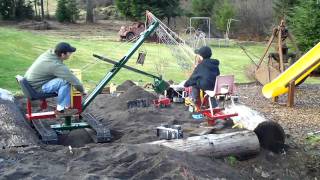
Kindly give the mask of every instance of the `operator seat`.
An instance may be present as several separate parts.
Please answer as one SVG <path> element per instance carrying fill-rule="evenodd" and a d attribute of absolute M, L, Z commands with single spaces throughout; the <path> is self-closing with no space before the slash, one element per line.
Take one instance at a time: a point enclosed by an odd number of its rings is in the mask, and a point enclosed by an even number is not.
<path fill-rule="evenodd" d="M 31 86 L 27 80 L 22 76 L 17 74 L 16 79 L 22 90 L 25 96 L 32 101 L 37 100 L 42 100 L 53 97 L 55 97 L 58 95 L 55 93 L 46 93 L 38 92 L 33 88 Z"/>

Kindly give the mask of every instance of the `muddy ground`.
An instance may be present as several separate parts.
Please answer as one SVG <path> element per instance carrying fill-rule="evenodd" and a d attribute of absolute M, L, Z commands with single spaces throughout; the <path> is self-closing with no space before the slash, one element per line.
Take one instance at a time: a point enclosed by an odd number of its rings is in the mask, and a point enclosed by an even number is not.
<path fill-rule="evenodd" d="M 238 85 L 238 93 L 240 97 L 240 102 L 260 112 L 269 119 L 277 122 L 282 125 L 286 133 L 286 149 L 278 155 L 262 148 L 258 155 L 245 160 L 237 160 L 233 156 L 217 159 L 207 156 L 200 156 L 195 154 L 178 152 L 174 150 L 162 147 L 146 145 L 142 143 L 158 140 L 155 129 L 159 125 L 164 123 L 175 124 L 181 124 L 188 137 L 188 128 L 197 126 L 200 122 L 191 118 L 190 114 L 182 104 L 174 104 L 169 108 L 158 108 L 152 107 L 127 109 L 127 101 L 141 98 L 154 99 L 156 95 L 125 81 L 122 87 L 124 93 L 117 97 L 105 94 L 99 95 L 93 102 L 86 111 L 92 113 L 106 126 L 110 127 L 113 138 L 111 143 L 99 144 L 93 143 L 86 130 L 75 130 L 60 136 L 60 145 L 48 145 L 40 143 L 35 139 L 30 140 L 31 144 L 24 147 L 14 147 L 4 146 L 0 153 L 0 179 L 136 179 L 275 179 L 315 179 L 320 176 L 319 165 L 320 159 L 319 146 L 307 144 L 307 133 L 319 130 L 320 112 L 320 105 L 319 86 L 311 85 L 303 85 L 297 89 L 296 103 L 294 108 L 289 108 L 272 102 L 268 99 L 264 99 L 261 93 L 261 86 L 255 84 L 243 85 Z M 1 122 L 14 117 L 16 121 L 23 121 L 22 111 L 25 103 L 25 99 L 19 99 L 17 106 L 23 108 L 16 111 L 9 108 L 1 108 L 0 111 L 9 111 L 9 113 L 1 112 Z M 32 138 L 36 135 L 32 129 L 24 128 Z M 281 97 L 279 102 L 285 102 L 285 97 Z M 7 137 L 0 133 L 2 139 Z M 5 107 L 5 102 L 0 105 Z"/>

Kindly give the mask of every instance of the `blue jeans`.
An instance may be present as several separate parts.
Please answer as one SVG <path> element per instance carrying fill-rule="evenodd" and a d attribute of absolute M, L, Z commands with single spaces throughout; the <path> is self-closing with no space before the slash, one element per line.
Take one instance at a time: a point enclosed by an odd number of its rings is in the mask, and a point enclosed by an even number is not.
<path fill-rule="evenodd" d="M 65 109 L 66 108 L 70 107 L 71 101 L 71 94 L 70 90 L 71 86 L 68 82 L 60 78 L 55 78 L 46 83 L 42 86 L 42 92 L 47 93 L 56 93 L 58 94 L 57 101 L 57 110 L 60 111 Z"/>
<path fill-rule="evenodd" d="M 192 87 L 192 99 L 193 99 L 195 103 L 200 99 L 200 89 L 196 88 L 197 87 Z M 213 108 L 217 107 L 218 105 L 218 103 L 215 97 L 209 97 L 207 98 L 211 98 L 211 104 Z"/>

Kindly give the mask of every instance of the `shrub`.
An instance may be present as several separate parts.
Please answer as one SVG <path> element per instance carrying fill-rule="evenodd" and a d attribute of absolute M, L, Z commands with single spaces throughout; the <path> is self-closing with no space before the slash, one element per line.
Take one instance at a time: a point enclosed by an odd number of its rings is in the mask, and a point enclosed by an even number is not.
<path fill-rule="evenodd" d="M 27 4 L 25 0 L 18 0 L 14 1 L 8 0 L 0 0 L 0 13 L 1 19 L 6 20 L 22 20 L 27 18 L 31 19 L 33 16 L 33 12 L 34 14 L 31 4 L 32 3 L 28 1 Z"/>
<path fill-rule="evenodd" d="M 59 22 L 73 22 L 74 24 L 79 17 L 79 12 L 80 12 L 77 6 L 76 0 L 58 0 L 58 2 L 56 12 L 56 17 Z"/>
<path fill-rule="evenodd" d="M 320 36 L 320 4 L 319 2 L 318 4 L 316 0 L 299 0 L 299 4 L 298 5 L 294 7 L 289 19 L 290 27 L 298 43 L 299 48 L 303 51 L 307 51 L 319 42 Z"/>

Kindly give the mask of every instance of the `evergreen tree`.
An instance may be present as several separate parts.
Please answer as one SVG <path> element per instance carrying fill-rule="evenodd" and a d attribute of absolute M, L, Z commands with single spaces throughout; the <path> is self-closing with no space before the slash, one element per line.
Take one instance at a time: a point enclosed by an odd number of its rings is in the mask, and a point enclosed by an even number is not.
<path fill-rule="evenodd" d="M 145 18 L 145 11 L 147 10 L 151 11 L 154 15 L 160 18 L 167 18 L 169 22 L 171 17 L 174 17 L 179 16 L 182 12 L 181 8 L 180 7 L 179 0 L 116 0 L 116 5 L 121 14 L 126 17 L 130 19 L 137 20 L 144 20 Z"/>
<path fill-rule="evenodd" d="M 298 45 L 301 50 L 306 52 L 308 50 L 318 43 L 320 38 L 320 3 L 319 3 L 315 0 L 299 0 L 299 4 L 293 8 L 293 10 L 289 17 L 290 27 L 290 28 L 294 35 L 298 43 Z"/>
<path fill-rule="evenodd" d="M 68 10 L 70 14 L 70 22 L 71 22 L 75 23 L 77 19 L 78 20 L 79 18 L 79 14 L 80 12 L 78 8 L 77 9 L 77 4 L 76 0 L 69 0 L 67 6 Z"/>
<path fill-rule="evenodd" d="M 0 13 L 2 17 L 2 19 L 6 20 L 14 18 L 14 1 L 10 0 L 0 0 Z"/>
<path fill-rule="evenodd" d="M 78 11 L 76 0 L 58 0 L 58 2 L 56 12 L 56 17 L 59 22 L 76 22 L 79 16 L 79 9 Z"/>
<path fill-rule="evenodd" d="M 194 16 L 207 17 L 211 17 L 212 15 L 214 5 L 217 0 L 192 0 L 192 13 Z"/>
<path fill-rule="evenodd" d="M 5 20 L 22 20 L 28 18 L 30 18 L 30 20 L 33 16 L 33 12 L 31 4 L 28 0 L 27 2 L 24 0 L 0 0 L 0 17 Z"/>
<path fill-rule="evenodd" d="M 34 11 L 33 11 L 31 2 L 29 1 L 30 2 L 25 2 L 25 0 L 16 0 L 15 3 L 16 3 L 15 8 L 15 18 L 16 20 L 31 19 L 33 18 Z"/>
<path fill-rule="evenodd" d="M 273 0 L 273 9 L 275 16 L 278 20 L 282 19 L 286 19 L 292 9 L 296 4 L 297 6 L 298 0 Z"/>
<path fill-rule="evenodd" d="M 170 19 L 181 15 L 183 13 L 181 8 L 180 7 L 180 1 L 178 0 L 173 0 L 169 1 L 165 0 L 162 0 L 162 3 L 160 0 L 159 5 L 160 9 L 162 12 L 162 16 L 159 17 L 163 18 L 161 17 L 166 17 L 169 25 L 170 25 Z"/>
<path fill-rule="evenodd" d="M 213 16 L 213 18 L 215 23 L 218 30 L 223 31 L 226 29 L 228 21 L 228 19 L 233 18 L 235 15 L 235 11 L 234 7 L 230 4 L 229 0 L 224 0 L 220 2 L 219 3 L 214 9 Z"/>
<path fill-rule="evenodd" d="M 117 9 L 118 9 L 122 16 L 129 18 L 133 17 L 132 13 L 131 12 L 131 0 L 117 0 L 115 1 L 116 5 Z"/>
<path fill-rule="evenodd" d="M 67 20 L 66 19 L 68 18 L 68 11 L 66 6 L 67 2 L 67 0 L 58 0 L 57 5 L 56 13 L 56 17 L 59 22 L 63 22 Z"/>

